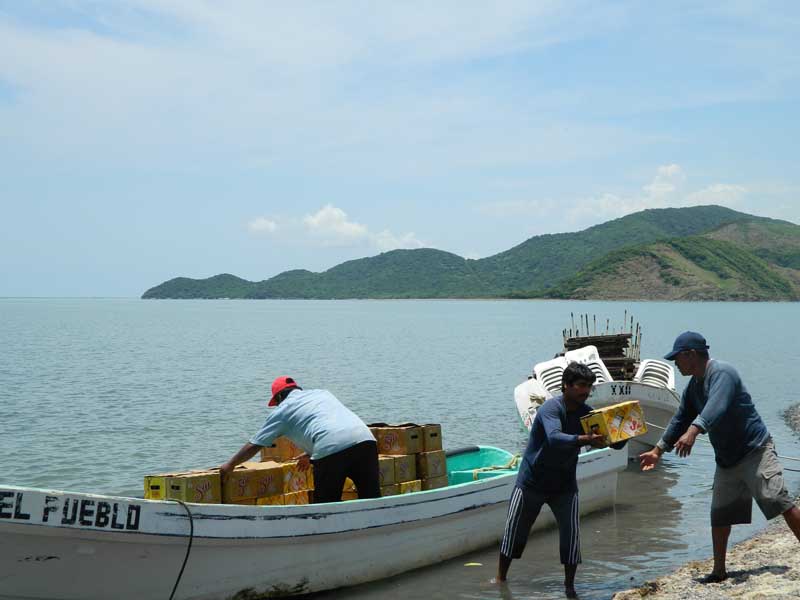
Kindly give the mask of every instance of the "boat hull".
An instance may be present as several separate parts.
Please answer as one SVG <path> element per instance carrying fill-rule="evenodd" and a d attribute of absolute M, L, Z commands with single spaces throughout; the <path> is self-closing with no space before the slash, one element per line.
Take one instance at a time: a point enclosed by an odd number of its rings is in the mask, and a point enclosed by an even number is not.
<path fill-rule="evenodd" d="M 169 598 L 187 552 L 192 527 L 191 552 L 174 598 L 202 600 L 229 598 L 258 598 L 309 593 L 372 581 L 438 562 L 497 543 L 502 534 L 508 503 L 517 474 L 510 473 L 436 490 L 370 500 L 307 506 L 249 506 L 186 504 L 19 488 L 0 488 L 0 574 L 0 599 L 116 599 Z M 617 474 L 625 465 L 614 451 L 603 449 L 580 456 L 579 481 L 582 514 L 612 506 L 616 496 Z M 533 529 L 548 527 L 554 519 L 545 509 Z"/>

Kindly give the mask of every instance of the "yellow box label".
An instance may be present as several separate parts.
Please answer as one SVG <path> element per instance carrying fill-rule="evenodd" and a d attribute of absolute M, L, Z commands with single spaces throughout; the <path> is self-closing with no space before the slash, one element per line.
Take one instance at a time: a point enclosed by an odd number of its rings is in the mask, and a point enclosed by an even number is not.
<path fill-rule="evenodd" d="M 422 491 L 421 480 L 412 480 L 414 481 L 403 482 L 399 484 L 399 494 L 404 494 Z"/>
<path fill-rule="evenodd" d="M 255 503 L 258 505 L 284 505 L 284 499 L 283 494 L 265 497 L 257 498 Z"/>
<path fill-rule="evenodd" d="M 581 418 L 581 424 L 585 433 L 599 433 L 605 437 L 606 443 L 611 444 L 639 436 L 647 432 L 647 428 L 643 412 L 638 401 L 629 401 L 598 409 Z"/>
<path fill-rule="evenodd" d="M 302 505 L 309 504 L 309 494 L 307 490 L 295 492 L 284 494 L 284 505 Z"/>

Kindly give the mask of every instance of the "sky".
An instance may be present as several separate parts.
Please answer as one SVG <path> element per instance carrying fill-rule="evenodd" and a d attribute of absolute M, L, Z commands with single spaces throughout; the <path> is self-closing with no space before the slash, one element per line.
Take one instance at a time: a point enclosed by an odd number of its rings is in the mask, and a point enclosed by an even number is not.
<path fill-rule="evenodd" d="M 182 0 L 0 0 L 0 296 L 139 296 L 147 289 L 175 276 L 202 278 L 225 272 L 258 282 L 290 269 L 326 270 L 342 262 L 398 248 L 432 247 L 473 259 L 494 255 L 536 235 L 579 230 L 644 209 L 712 204 L 800 223 L 800 3 L 731 0 L 716 2 L 571 1 L 293 2 Z"/>

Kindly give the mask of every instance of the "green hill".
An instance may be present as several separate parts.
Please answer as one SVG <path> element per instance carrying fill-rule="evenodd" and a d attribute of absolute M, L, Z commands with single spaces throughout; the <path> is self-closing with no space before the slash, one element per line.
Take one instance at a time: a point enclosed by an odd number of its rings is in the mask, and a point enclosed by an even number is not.
<path fill-rule="evenodd" d="M 800 300 L 800 279 L 783 269 L 777 262 L 765 260 L 759 256 L 755 247 L 749 247 L 714 237 L 720 232 L 713 232 L 707 235 L 673 239 L 648 245 L 629 248 L 614 252 L 592 263 L 580 272 L 551 289 L 540 293 L 530 292 L 530 297 L 583 298 L 616 300 L 627 299 L 702 300 Z M 762 229 L 763 225 L 747 224 L 750 230 Z M 783 261 L 788 256 L 781 254 L 775 259 Z M 800 227 L 796 227 L 796 235 L 800 240 Z"/>
<path fill-rule="evenodd" d="M 649 209 L 589 228 L 581 232 L 536 236 L 509 250 L 477 262 L 479 270 L 495 287 L 508 294 L 516 290 L 540 289 L 545 290 L 579 271 L 594 260 L 620 248 L 651 243 L 658 240 L 694 235 L 716 229 L 724 225 L 744 221 L 770 221 L 718 206 L 700 206 L 680 209 Z"/>
<path fill-rule="evenodd" d="M 263 282 L 250 282 L 231 275 L 219 275 L 206 279 L 175 278 L 146 291 L 142 298 L 457 298 L 526 297 L 696 299 L 797 299 L 800 282 L 800 227 L 793 224 L 749 215 L 718 206 L 646 210 L 578 232 L 536 236 L 500 254 L 478 260 L 470 260 L 435 249 L 397 250 L 346 262 L 321 273 L 299 270 L 287 271 Z"/>

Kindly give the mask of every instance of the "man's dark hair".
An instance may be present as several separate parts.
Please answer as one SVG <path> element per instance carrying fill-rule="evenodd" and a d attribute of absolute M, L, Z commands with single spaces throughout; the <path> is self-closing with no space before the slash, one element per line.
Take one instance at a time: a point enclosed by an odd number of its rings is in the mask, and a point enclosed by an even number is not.
<path fill-rule="evenodd" d="M 705 360 L 709 360 L 709 352 L 706 350 L 695 350 L 695 351 L 699 357 Z"/>
<path fill-rule="evenodd" d="M 562 374 L 562 383 L 561 388 L 563 392 L 567 384 L 568 385 L 572 385 L 579 381 L 583 381 L 589 384 L 593 384 L 596 380 L 596 376 L 589 367 L 583 364 L 575 362 L 571 362 L 564 370 Z"/>
<path fill-rule="evenodd" d="M 303 389 L 299 386 L 296 385 L 285 389 L 275 395 L 276 404 L 280 404 L 292 391 L 297 390 L 301 390 Z"/>

